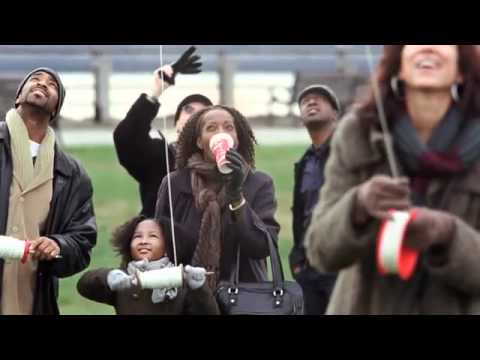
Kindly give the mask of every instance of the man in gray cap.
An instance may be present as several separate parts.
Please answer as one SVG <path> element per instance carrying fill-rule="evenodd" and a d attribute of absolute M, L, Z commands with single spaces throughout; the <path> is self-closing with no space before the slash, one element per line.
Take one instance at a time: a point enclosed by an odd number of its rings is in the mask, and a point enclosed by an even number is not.
<path fill-rule="evenodd" d="M 329 143 L 337 122 L 341 109 L 338 98 L 330 88 L 324 85 L 313 85 L 304 89 L 300 94 L 298 100 L 302 121 L 311 138 L 312 144 L 300 160 L 295 165 L 295 174 L 293 208 L 293 225 L 294 245 L 289 257 L 290 265 L 293 276 L 302 288 L 304 294 L 305 310 L 305 315 L 321 315 L 325 313 L 329 298 L 335 282 L 336 274 L 320 274 L 309 265 L 305 254 L 304 237 L 310 222 L 313 210 L 319 199 L 320 189 L 324 182 L 324 170 L 329 154 Z"/>
<path fill-rule="evenodd" d="M 73 275 L 85 269 L 89 264 L 91 251 L 96 242 L 97 232 L 92 201 L 92 187 L 90 179 L 80 164 L 60 149 L 55 142 L 55 135 L 50 125 L 59 116 L 65 96 L 65 89 L 58 74 L 50 68 L 38 68 L 28 74 L 18 88 L 14 108 L 8 111 L 5 122 L 0 122 L 0 235 L 0 296 L 0 314 L 28 315 L 33 314 L 59 314 L 57 302 L 58 292 L 58 279 Z M 25 251 L 22 258 L 7 256 L 6 243 L 25 241 Z"/>

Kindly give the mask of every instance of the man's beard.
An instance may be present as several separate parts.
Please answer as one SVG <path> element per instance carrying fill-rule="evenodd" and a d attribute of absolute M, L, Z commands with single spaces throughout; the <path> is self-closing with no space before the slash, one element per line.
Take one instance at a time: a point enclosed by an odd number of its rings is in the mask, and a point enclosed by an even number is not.
<path fill-rule="evenodd" d="M 335 119 L 331 117 L 325 117 L 323 118 L 322 118 L 311 121 L 305 123 L 305 127 L 310 131 L 320 131 L 324 129 L 326 129 L 330 127 L 335 123 Z"/>
<path fill-rule="evenodd" d="M 41 105 L 31 100 L 29 100 L 30 94 L 25 98 L 25 99 L 24 103 L 34 109 L 35 111 L 50 115 L 51 115 L 51 113 L 48 109 L 48 101 Z"/>

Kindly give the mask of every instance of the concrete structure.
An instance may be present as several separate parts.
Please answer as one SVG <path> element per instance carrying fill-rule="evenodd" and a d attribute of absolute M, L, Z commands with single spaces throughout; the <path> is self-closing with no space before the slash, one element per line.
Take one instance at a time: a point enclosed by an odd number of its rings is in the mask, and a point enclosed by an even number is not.
<path fill-rule="evenodd" d="M 355 77 L 359 74 L 367 75 L 367 69 L 364 45 L 197 45 L 206 71 L 218 71 L 220 79 L 220 103 L 234 107 L 234 81 L 235 71 L 298 71 L 299 76 L 298 83 L 311 76 L 338 74 L 345 78 Z M 78 71 L 93 71 L 95 75 L 95 87 L 96 95 L 95 104 L 95 122 L 110 118 L 109 99 L 109 77 L 112 72 L 149 72 L 160 65 L 160 45 L 0 45 L 0 73 L 22 74 L 40 65 L 52 67 L 61 72 Z M 164 63 L 173 62 L 189 45 L 162 45 Z M 373 45 L 372 50 L 378 55 L 382 45 Z M 297 94 L 294 88 L 293 97 Z"/>

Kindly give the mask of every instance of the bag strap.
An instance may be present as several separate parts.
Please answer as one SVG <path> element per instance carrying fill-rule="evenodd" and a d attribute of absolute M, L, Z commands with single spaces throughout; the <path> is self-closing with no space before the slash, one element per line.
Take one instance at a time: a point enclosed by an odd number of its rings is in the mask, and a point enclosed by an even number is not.
<path fill-rule="evenodd" d="M 273 293 L 283 293 L 284 275 L 279 253 L 278 249 L 275 245 L 272 238 L 270 234 L 263 226 L 259 228 L 265 233 L 267 240 L 269 248 L 272 274 L 273 282 Z M 239 243 L 237 250 L 237 256 L 236 263 L 231 272 L 230 282 L 233 286 L 231 287 L 237 288 L 239 283 L 240 257 L 240 249 L 241 247 Z"/>

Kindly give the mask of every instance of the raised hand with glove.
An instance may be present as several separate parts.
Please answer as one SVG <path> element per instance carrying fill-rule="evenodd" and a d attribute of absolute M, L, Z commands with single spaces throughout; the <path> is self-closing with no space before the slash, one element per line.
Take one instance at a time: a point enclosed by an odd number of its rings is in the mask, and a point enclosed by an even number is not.
<path fill-rule="evenodd" d="M 230 206 L 230 210 L 234 211 L 235 209 L 243 207 L 245 200 L 243 196 L 243 187 L 250 170 L 250 168 L 241 155 L 236 149 L 232 148 L 226 153 L 226 159 L 229 163 L 228 165 L 232 170 L 231 174 L 224 175 L 226 183 L 226 192 L 227 202 Z"/>
<path fill-rule="evenodd" d="M 368 222 L 372 218 L 380 220 L 390 220 L 391 216 L 389 210 L 396 210 L 400 211 L 409 210 L 411 206 L 409 182 L 407 178 L 396 179 L 381 175 L 376 175 L 364 183 L 358 188 L 354 213 L 354 223 L 361 226 Z"/>
<path fill-rule="evenodd" d="M 178 60 L 170 66 L 171 72 L 164 71 L 162 67 L 157 73 L 158 77 L 162 78 L 161 72 L 163 71 L 163 78 L 166 82 L 171 85 L 175 85 L 175 78 L 179 73 L 184 74 L 196 74 L 201 72 L 202 63 L 198 60 L 202 59 L 197 55 L 193 55 L 197 49 L 192 45 L 188 50 L 186 50 Z"/>
<path fill-rule="evenodd" d="M 190 289 L 195 290 L 200 288 L 205 284 L 206 278 L 207 273 L 205 269 L 200 267 L 193 267 L 189 265 L 187 265 L 184 269 L 184 278 L 187 284 Z"/>
<path fill-rule="evenodd" d="M 151 98 L 157 100 L 167 88 L 169 88 L 172 84 L 167 81 L 167 78 L 173 76 L 173 69 L 171 65 L 165 65 L 155 70 L 153 74 L 154 78 L 154 82 L 152 88 L 151 94 Z M 163 77 L 162 75 L 163 72 Z"/>
<path fill-rule="evenodd" d="M 163 66 L 154 71 L 154 82 L 151 94 L 152 98 L 158 99 L 165 90 L 171 86 L 175 85 L 175 79 L 178 73 L 187 74 L 196 74 L 201 72 L 202 63 L 200 61 L 200 56 L 196 55 L 192 56 L 196 49 L 193 45 L 173 64 Z"/>

